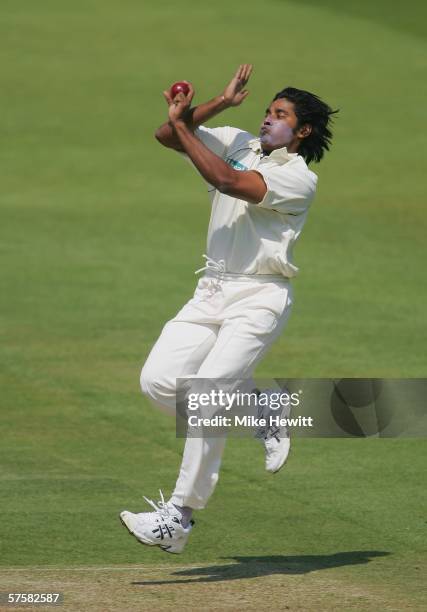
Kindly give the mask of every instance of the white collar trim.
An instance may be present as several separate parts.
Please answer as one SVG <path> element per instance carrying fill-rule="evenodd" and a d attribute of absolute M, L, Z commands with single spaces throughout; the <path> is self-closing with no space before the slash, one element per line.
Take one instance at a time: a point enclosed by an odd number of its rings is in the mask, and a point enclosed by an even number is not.
<path fill-rule="evenodd" d="M 284 163 L 298 156 L 298 153 L 289 153 L 286 147 L 281 148 L 273 150 L 265 159 L 273 160 L 279 163 Z M 249 140 L 248 145 L 255 153 L 260 154 L 262 153 L 262 149 L 259 137 Z"/>

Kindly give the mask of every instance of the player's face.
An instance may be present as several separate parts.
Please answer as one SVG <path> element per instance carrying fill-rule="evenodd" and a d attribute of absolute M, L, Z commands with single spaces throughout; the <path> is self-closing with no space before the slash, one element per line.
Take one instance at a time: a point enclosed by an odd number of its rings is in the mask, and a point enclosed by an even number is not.
<path fill-rule="evenodd" d="M 260 128 L 260 139 L 262 147 L 264 151 L 271 151 L 278 148 L 293 145 L 297 140 L 296 132 L 297 130 L 298 120 L 294 110 L 294 104 L 283 98 L 272 102 L 266 111 L 265 116 Z"/>

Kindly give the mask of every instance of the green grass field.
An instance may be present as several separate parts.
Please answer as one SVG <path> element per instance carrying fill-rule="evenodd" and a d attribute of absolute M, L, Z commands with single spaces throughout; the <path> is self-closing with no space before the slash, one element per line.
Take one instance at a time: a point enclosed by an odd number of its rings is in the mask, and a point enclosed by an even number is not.
<path fill-rule="evenodd" d="M 0 591 L 61 589 L 68 610 L 170 610 L 177 606 L 214 610 L 425 610 L 421 581 L 425 572 L 425 440 L 296 440 L 288 466 L 274 478 L 264 473 L 262 448 L 249 440 L 229 440 L 218 487 L 207 509 L 196 516 L 197 526 L 185 554 L 176 557 L 143 547 L 128 536 L 116 517 L 121 508 L 142 510 L 143 494 L 155 499 L 159 486 L 168 494 L 174 485 L 183 442 L 175 439 L 175 421 L 151 408 L 139 390 L 139 370 L 163 325 L 191 295 L 204 248 L 209 209 L 203 182 L 189 165 L 154 141 L 153 132 L 165 118 L 166 107 L 161 91 L 178 78 L 193 81 L 198 103 L 219 93 L 240 62 L 254 63 L 248 100 L 210 125 L 235 125 L 256 133 L 265 107 L 275 93 L 288 84 L 312 90 L 340 110 L 332 150 L 315 170 L 319 175 L 319 192 L 294 256 L 302 271 L 295 283 L 296 302 L 288 329 L 256 371 L 263 377 L 422 377 L 426 375 L 425 190 L 426 6 L 413 0 L 398 8 L 382 0 L 347 6 L 335 0 L 214 3 L 92 0 L 23 2 L 3 0 L 0 33 L 3 48 L 0 247 L 2 259 L 0 314 L 1 398 L 0 484 L 3 519 L 0 531 Z"/>

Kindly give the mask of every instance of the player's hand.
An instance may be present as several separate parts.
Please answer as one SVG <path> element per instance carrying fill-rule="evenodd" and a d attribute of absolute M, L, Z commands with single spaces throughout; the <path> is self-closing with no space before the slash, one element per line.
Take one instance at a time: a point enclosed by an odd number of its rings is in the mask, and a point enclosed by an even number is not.
<path fill-rule="evenodd" d="M 169 91 L 165 90 L 163 94 L 167 103 L 169 107 L 168 113 L 170 122 L 173 123 L 180 120 L 185 120 L 185 117 L 191 107 L 191 103 L 195 93 L 194 89 L 191 83 L 185 81 L 189 87 L 189 91 L 186 95 L 182 92 L 178 93 L 172 100 L 172 98 Z"/>
<path fill-rule="evenodd" d="M 250 93 L 244 88 L 248 81 L 252 71 L 253 67 L 251 64 L 244 64 L 239 66 L 238 70 L 231 81 L 227 86 L 223 92 L 224 100 L 228 106 L 238 106 L 247 96 Z"/>

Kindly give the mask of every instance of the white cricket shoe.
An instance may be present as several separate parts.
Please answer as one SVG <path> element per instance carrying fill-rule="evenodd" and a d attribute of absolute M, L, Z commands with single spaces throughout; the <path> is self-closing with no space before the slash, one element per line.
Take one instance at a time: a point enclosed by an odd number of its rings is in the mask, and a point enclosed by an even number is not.
<path fill-rule="evenodd" d="M 265 467 L 267 471 L 273 473 L 278 472 L 288 459 L 290 448 L 290 439 L 288 427 L 285 425 L 270 424 L 270 417 L 289 418 L 291 406 L 284 406 L 280 409 L 274 410 L 268 406 L 260 407 L 258 415 L 259 418 L 264 418 L 267 422 L 266 427 L 260 427 L 256 430 L 255 437 L 259 439 L 263 442 L 265 451 Z M 274 391 L 267 390 L 262 393 L 268 394 Z"/>
<path fill-rule="evenodd" d="M 160 491 L 161 500 L 157 504 L 145 497 L 143 498 L 154 508 L 155 512 L 148 512 L 135 514 L 125 510 L 120 513 L 120 519 L 124 526 L 128 529 L 129 533 L 133 535 L 142 543 L 149 546 L 158 546 L 166 552 L 178 554 L 182 552 L 190 535 L 194 521 L 190 521 L 188 527 L 184 528 L 182 524 L 182 516 L 178 509 L 170 502 L 165 502 L 162 491 Z"/>

